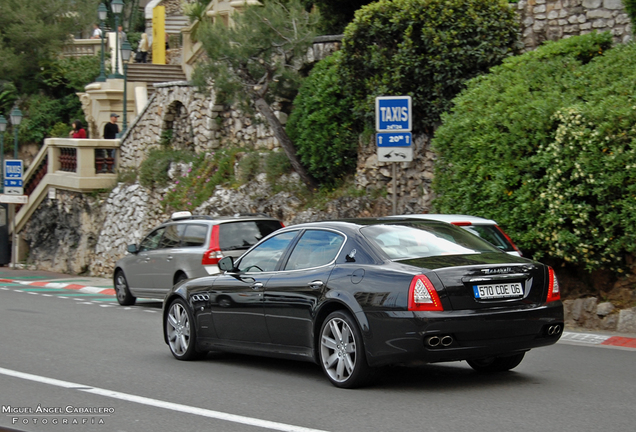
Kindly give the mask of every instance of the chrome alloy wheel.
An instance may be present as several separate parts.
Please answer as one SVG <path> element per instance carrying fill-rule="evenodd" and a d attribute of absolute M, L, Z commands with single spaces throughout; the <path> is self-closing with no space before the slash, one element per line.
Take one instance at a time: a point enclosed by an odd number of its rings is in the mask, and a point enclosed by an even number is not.
<path fill-rule="evenodd" d="M 357 358 L 356 343 L 355 337 L 352 330 L 347 322 L 341 318 L 333 317 L 323 328 L 321 338 L 321 359 L 325 371 L 333 381 L 341 383 L 347 381 L 355 371 Z"/>
<path fill-rule="evenodd" d="M 190 321 L 187 311 L 181 303 L 175 301 L 171 306 L 167 316 L 166 325 L 166 332 L 169 345 L 172 352 L 178 357 L 182 357 L 186 355 L 191 342 L 190 335 Z"/>

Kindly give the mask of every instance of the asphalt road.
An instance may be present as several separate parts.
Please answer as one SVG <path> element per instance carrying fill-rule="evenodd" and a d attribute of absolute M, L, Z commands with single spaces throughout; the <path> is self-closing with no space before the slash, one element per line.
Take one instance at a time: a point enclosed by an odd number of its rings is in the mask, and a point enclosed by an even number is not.
<path fill-rule="evenodd" d="M 0 284 L 0 427 L 24 431 L 231 431 L 330 431 L 410 431 L 623 431 L 634 430 L 636 403 L 636 350 L 560 343 L 555 346 L 531 351 L 515 371 L 498 375 L 479 375 L 463 363 L 388 368 L 379 372 L 375 385 L 359 390 L 343 390 L 333 387 L 315 364 L 237 355 L 212 355 L 200 362 L 179 362 L 172 357 L 162 338 L 160 302 L 147 302 L 131 308 L 118 307 L 112 296 L 86 294 L 65 290 L 51 290 L 7 284 Z M 67 409 L 103 408 L 101 413 L 66 413 Z M 59 408 L 63 413 L 37 413 L 37 408 Z M 26 409 L 33 413 L 14 412 Z"/>

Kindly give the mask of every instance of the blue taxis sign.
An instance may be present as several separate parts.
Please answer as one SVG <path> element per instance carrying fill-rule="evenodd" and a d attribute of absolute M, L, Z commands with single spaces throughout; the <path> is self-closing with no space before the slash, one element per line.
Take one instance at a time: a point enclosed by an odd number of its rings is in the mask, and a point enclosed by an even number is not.
<path fill-rule="evenodd" d="M 412 130 L 412 104 L 410 96 L 381 96 L 376 98 L 376 131 L 381 132 L 408 132 Z"/>

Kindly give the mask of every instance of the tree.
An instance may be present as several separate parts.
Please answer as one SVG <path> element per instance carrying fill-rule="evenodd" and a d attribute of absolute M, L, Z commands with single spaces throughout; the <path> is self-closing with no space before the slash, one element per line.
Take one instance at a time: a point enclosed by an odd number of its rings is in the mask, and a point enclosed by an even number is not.
<path fill-rule="evenodd" d="M 353 20 L 355 12 L 363 6 L 376 0 L 349 0 L 345 1 L 341 0 L 304 0 L 305 6 L 309 9 L 315 5 L 321 13 L 319 28 L 322 33 L 327 34 L 341 34 L 348 23 Z"/>
<path fill-rule="evenodd" d="M 370 124 L 373 120 L 375 96 L 411 95 L 413 99 L 414 130 L 431 131 L 438 125 L 440 115 L 450 108 L 453 97 L 459 93 L 467 80 L 487 71 L 520 48 L 517 17 L 506 0 L 381 0 L 363 7 L 355 14 L 355 18 L 347 27 L 344 34 L 342 70 L 349 89 L 356 101 L 356 113 Z"/>
<path fill-rule="evenodd" d="M 63 45 L 69 42 L 71 34 L 83 29 L 93 20 L 97 9 L 97 0 L 53 0 L 29 2 L 17 0 L 0 0 L 0 69 L 0 75 L 4 79 L 14 82 L 19 92 L 31 93 L 38 90 L 33 77 L 40 71 L 42 61 L 47 61 L 59 54 Z"/>
<path fill-rule="evenodd" d="M 242 102 L 246 108 L 249 100 L 263 116 L 270 126 L 293 167 L 310 190 L 316 190 L 317 184 L 298 159 L 294 145 L 271 106 L 276 97 L 293 98 L 301 79 L 298 69 L 307 50 L 313 42 L 318 14 L 306 12 L 298 0 L 291 0 L 284 4 L 279 1 L 269 1 L 262 7 L 250 6 L 242 13 L 233 14 L 234 25 L 226 28 L 219 19 L 215 24 L 202 23 L 197 35 L 208 57 L 206 61 L 200 63 L 195 70 L 195 82 L 201 87 L 206 87 L 209 82 L 213 81 L 217 96 L 222 93 L 229 101 L 236 100 Z"/>

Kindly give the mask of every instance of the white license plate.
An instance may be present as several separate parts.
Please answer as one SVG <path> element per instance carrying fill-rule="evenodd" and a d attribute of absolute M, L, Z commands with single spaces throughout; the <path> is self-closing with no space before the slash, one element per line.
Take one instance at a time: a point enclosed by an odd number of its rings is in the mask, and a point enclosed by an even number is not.
<path fill-rule="evenodd" d="M 521 283 L 499 283 L 501 284 L 477 285 L 473 285 L 474 297 L 477 299 L 489 299 L 512 298 L 518 298 L 523 297 L 523 289 Z"/>

